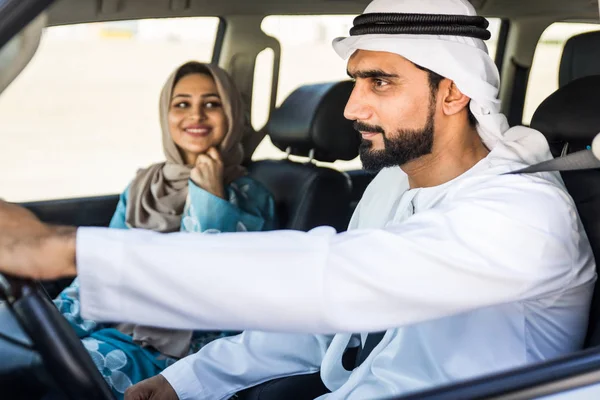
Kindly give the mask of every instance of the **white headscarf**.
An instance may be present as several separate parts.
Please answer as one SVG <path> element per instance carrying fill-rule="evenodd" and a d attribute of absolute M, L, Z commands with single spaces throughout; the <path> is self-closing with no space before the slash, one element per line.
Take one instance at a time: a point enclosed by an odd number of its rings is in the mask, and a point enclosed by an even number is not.
<path fill-rule="evenodd" d="M 518 142 L 515 149 L 526 163 L 532 164 L 552 158 L 546 140 L 539 132 L 522 127 L 510 130 L 506 117 L 500 112 L 499 87 L 500 82 L 498 69 L 488 52 L 487 47 L 482 40 L 468 37 L 441 35 L 393 34 L 367 34 L 333 39 L 333 48 L 342 58 L 347 59 L 357 50 L 383 51 L 397 54 L 444 77 L 452 80 L 460 91 L 471 99 L 470 108 L 478 122 L 478 132 L 484 143 L 491 151 L 500 141 L 512 147 Z M 363 14 L 378 13 L 433 14 L 477 16 L 476 11 L 467 0 L 373 0 L 365 10 Z"/>

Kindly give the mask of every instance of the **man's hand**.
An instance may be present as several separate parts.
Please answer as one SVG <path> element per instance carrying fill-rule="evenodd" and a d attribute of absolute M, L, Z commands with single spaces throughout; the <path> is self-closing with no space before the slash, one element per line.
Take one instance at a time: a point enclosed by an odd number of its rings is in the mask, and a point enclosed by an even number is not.
<path fill-rule="evenodd" d="M 178 400 L 178 397 L 175 391 L 169 383 L 163 376 L 159 374 L 153 377 L 140 382 L 126 390 L 124 400 Z"/>
<path fill-rule="evenodd" d="M 225 198 L 223 179 L 223 163 L 220 155 L 217 149 L 211 147 L 206 154 L 202 154 L 198 156 L 195 166 L 191 171 L 190 177 L 196 185 L 214 195 L 221 198 Z"/>
<path fill-rule="evenodd" d="M 75 243 L 76 229 L 71 227 L 54 227 L 44 224 L 31 212 L 19 206 L 0 201 L 0 273 L 8 274 L 26 278 L 39 279 L 55 279 L 61 277 L 72 276 L 76 274 L 75 261 Z"/>

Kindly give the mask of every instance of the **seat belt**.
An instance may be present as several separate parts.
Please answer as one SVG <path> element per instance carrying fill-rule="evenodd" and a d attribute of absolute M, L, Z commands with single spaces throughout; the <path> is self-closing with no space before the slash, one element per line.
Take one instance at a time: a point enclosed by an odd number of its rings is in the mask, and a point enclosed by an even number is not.
<path fill-rule="evenodd" d="M 530 173 L 542 172 L 583 170 L 600 168 L 600 133 L 593 140 L 591 145 L 587 149 L 568 154 L 568 143 L 565 144 L 562 150 L 561 156 L 553 159 L 529 166 L 519 170 L 507 173 L 507 174 Z"/>
<path fill-rule="evenodd" d="M 592 149 L 581 150 L 571 154 L 565 155 L 567 147 L 567 144 L 563 150 L 563 154 L 559 157 L 536 164 L 514 171 L 505 174 L 535 173 L 540 172 L 563 171 L 583 170 L 590 169 L 596 169 L 600 168 L 600 160 L 597 158 Z"/>
<path fill-rule="evenodd" d="M 568 149 L 568 142 L 563 148 L 561 156 L 553 159 L 536 164 L 515 171 L 504 173 L 509 174 L 536 173 L 542 172 L 584 170 L 591 169 L 600 169 L 600 133 L 594 140 L 592 146 L 588 149 L 575 152 L 571 154 L 566 154 Z M 382 339 L 386 331 L 382 332 L 376 332 L 368 334 L 363 347 L 359 351 L 356 361 L 356 367 L 360 366 Z"/>

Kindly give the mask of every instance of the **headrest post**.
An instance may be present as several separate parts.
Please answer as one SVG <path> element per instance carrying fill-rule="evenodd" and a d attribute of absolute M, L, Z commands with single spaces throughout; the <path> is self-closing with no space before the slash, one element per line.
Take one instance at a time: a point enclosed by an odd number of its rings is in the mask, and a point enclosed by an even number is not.
<path fill-rule="evenodd" d="M 286 160 L 289 160 L 292 152 L 292 147 L 290 146 L 289 145 L 286 149 Z"/>
<path fill-rule="evenodd" d="M 568 153 L 569 143 L 567 142 L 566 141 L 562 149 L 561 153 L 561 157 L 563 157 L 567 155 Z"/>
<path fill-rule="evenodd" d="M 315 149 L 310 149 L 308 157 L 309 158 L 308 163 L 312 163 L 314 161 L 315 153 Z"/>

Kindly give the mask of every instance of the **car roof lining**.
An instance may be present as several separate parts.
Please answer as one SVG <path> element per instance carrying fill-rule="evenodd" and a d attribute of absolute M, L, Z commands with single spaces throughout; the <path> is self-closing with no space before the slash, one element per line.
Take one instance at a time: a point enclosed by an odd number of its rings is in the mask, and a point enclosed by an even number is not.
<path fill-rule="evenodd" d="M 218 1 L 205 0 L 58 0 L 49 11 L 49 25 L 71 24 L 85 22 L 170 17 L 197 16 L 259 15 L 346 14 L 360 14 L 369 2 L 369 0 L 225 0 Z M 527 18 L 551 18 L 558 21 L 569 19 L 585 21 L 599 21 L 599 9 L 598 0 L 470 0 L 481 15 L 514 19 Z"/>

